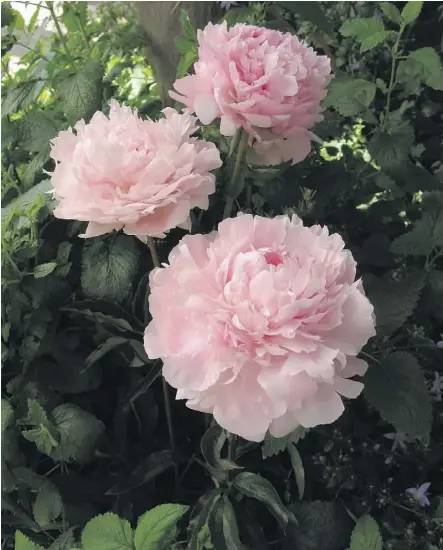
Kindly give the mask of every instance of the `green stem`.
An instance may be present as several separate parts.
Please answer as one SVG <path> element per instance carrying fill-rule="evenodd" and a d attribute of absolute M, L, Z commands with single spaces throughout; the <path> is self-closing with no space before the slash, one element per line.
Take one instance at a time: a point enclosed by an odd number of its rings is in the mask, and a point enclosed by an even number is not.
<path fill-rule="evenodd" d="M 387 100 L 385 112 L 385 116 L 382 123 L 382 128 L 384 127 L 385 121 L 390 111 L 391 97 L 392 92 L 396 84 L 396 63 L 400 56 L 397 55 L 400 41 L 404 29 L 405 28 L 401 27 L 398 33 L 397 39 L 392 49 L 392 61 L 390 79 L 389 85 L 387 93 Z"/>
<path fill-rule="evenodd" d="M 239 195 L 241 191 L 238 187 L 237 182 L 246 151 L 249 136 L 248 133 L 241 129 L 241 134 L 239 138 L 235 162 L 228 191 L 228 195 L 225 206 L 223 215 L 223 219 L 228 218 L 231 214 L 231 213 L 235 198 Z M 232 150 L 229 154 L 233 154 Z"/>
<path fill-rule="evenodd" d="M 175 440 L 172 419 L 171 406 L 170 402 L 169 391 L 167 383 L 162 375 L 162 384 L 164 403 L 167 423 L 170 445 L 172 453 L 175 453 Z M 155 244 L 152 238 L 148 236 L 147 242 L 151 255 L 154 267 L 159 269 L 160 263 L 156 249 Z"/>
<path fill-rule="evenodd" d="M 235 434 L 227 432 L 228 438 L 228 459 L 234 462 L 236 457 L 235 452 L 237 437 Z"/>
<path fill-rule="evenodd" d="M 81 18 L 78 14 L 77 17 L 77 21 L 79 29 L 84 41 L 87 48 L 89 48 L 89 42 L 88 37 L 87 37 L 85 28 L 81 20 Z"/>
<path fill-rule="evenodd" d="M 47 1 L 46 4 L 48 9 L 49 9 L 51 17 L 53 20 L 59 37 L 65 52 L 68 57 L 72 59 L 73 58 L 69 50 L 66 39 L 62 32 L 60 25 L 54 11 L 53 4 L 53 2 Z"/>

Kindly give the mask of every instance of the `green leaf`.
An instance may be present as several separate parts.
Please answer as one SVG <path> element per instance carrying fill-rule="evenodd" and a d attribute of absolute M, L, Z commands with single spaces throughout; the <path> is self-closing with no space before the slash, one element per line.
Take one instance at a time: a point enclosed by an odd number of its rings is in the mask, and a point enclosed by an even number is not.
<path fill-rule="evenodd" d="M 33 94 L 35 83 L 31 81 L 32 82 L 24 82 L 10 88 L 7 93 L 6 97 L 2 103 L 1 114 L 2 118 L 15 113 L 21 109 L 30 105 L 33 101 Z"/>
<path fill-rule="evenodd" d="M 188 71 L 193 64 L 198 58 L 198 54 L 196 50 L 190 50 L 181 56 L 177 69 L 177 78 L 181 78 L 185 76 Z"/>
<path fill-rule="evenodd" d="M 14 411 L 9 401 L 5 398 L 1 398 L 1 435 L 9 427 L 14 416 Z"/>
<path fill-rule="evenodd" d="M 338 111 L 342 116 L 354 116 L 366 110 L 371 104 L 375 97 L 376 91 L 376 87 L 374 83 L 361 79 L 355 79 L 345 76 L 341 76 L 334 79 L 330 84 L 328 94 L 324 101 L 324 107 L 332 107 Z"/>
<path fill-rule="evenodd" d="M 391 245 L 391 251 L 397 254 L 420 256 L 428 256 L 433 250 L 443 248 L 443 208 L 439 207 L 430 211 L 424 212 L 423 216 L 420 220 L 416 221 L 411 231 L 402 235 L 393 241 Z"/>
<path fill-rule="evenodd" d="M 188 510 L 189 506 L 177 504 L 162 504 L 145 513 L 139 520 L 135 533 L 135 546 L 136 550 L 163 550 L 169 542 L 174 531 L 175 526 L 178 521 Z"/>
<path fill-rule="evenodd" d="M 421 11 L 423 6 L 423 1 L 409 1 L 403 9 L 401 13 L 401 20 L 403 27 L 413 22 L 419 15 Z"/>
<path fill-rule="evenodd" d="M 298 490 L 300 501 L 303 497 L 305 488 L 305 476 L 303 464 L 299 451 L 293 443 L 288 444 L 288 450 L 290 457 L 293 470 Z"/>
<path fill-rule="evenodd" d="M 371 50 L 377 46 L 384 42 L 392 35 L 393 35 L 392 31 L 388 31 L 384 30 L 385 31 L 380 31 L 375 33 L 362 41 L 360 50 L 362 53 Z"/>
<path fill-rule="evenodd" d="M 80 463 L 86 463 L 91 459 L 99 439 L 105 430 L 104 424 L 94 416 L 73 404 L 64 404 L 55 408 L 51 413 L 60 437 L 60 445 L 52 451 L 51 456 L 53 459 L 65 462 L 74 461 Z"/>
<path fill-rule="evenodd" d="M 128 339 L 124 337 L 114 336 L 109 338 L 104 342 L 95 350 L 89 355 L 85 362 L 85 368 L 87 369 L 103 357 L 108 353 L 114 349 L 128 342 Z"/>
<path fill-rule="evenodd" d="M 440 56 L 438 54 L 432 47 L 424 47 L 410 53 L 405 63 L 412 61 L 418 69 L 418 73 L 426 84 L 436 90 L 443 90 L 443 68 Z"/>
<path fill-rule="evenodd" d="M 201 550 L 206 547 L 203 546 L 203 542 L 211 542 L 211 534 L 209 530 L 208 522 L 216 507 L 222 495 L 222 489 L 214 489 L 203 495 L 197 502 L 191 514 L 188 530 L 190 534 L 189 543 L 189 550 Z"/>
<path fill-rule="evenodd" d="M 284 451 L 287 447 L 289 443 L 297 444 L 299 440 L 304 438 L 310 429 L 300 426 L 299 425 L 295 430 L 286 436 L 280 438 L 276 438 L 272 436 L 269 432 L 266 433 L 264 441 L 262 447 L 262 455 L 264 459 L 265 459 Z"/>
<path fill-rule="evenodd" d="M 305 501 L 292 504 L 291 509 L 297 519 L 298 524 L 297 528 L 290 533 L 291 539 L 288 545 L 285 549 L 310 550 L 344 550 L 347 546 L 352 529 L 352 525 L 349 516 L 341 505 L 336 501 Z"/>
<path fill-rule="evenodd" d="M 372 18 L 356 18 L 354 19 L 349 19 L 344 22 L 339 30 L 342 35 L 346 37 L 352 37 L 361 43 L 375 34 L 385 31 L 383 22 L 378 19 Z"/>
<path fill-rule="evenodd" d="M 174 460 L 171 451 L 167 450 L 152 452 L 146 459 L 142 460 L 128 477 L 124 477 L 120 480 L 105 493 L 108 495 L 118 495 L 123 494 L 150 481 L 174 465 Z"/>
<path fill-rule="evenodd" d="M 61 497 L 59 492 L 53 483 L 46 479 L 40 488 L 33 506 L 33 516 L 38 525 L 43 527 L 47 525 L 57 518 L 62 512 L 63 506 Z"/>
<path fill-rule="evenodd" d="M 277 492 L 271 483 L 260 475 L 249 472 L 238 473 L 234 480 L 235 487 L 243 494 L 248 497 L 257 499 L 267 506 L 270 511 L 278 521 L 284 530 L 292 516 L 283 504 Z"/>
<path fill-rule="evenodd" d="M 75 544 L 74 531 L 75 528 L 72 527 L 59 536 L 51 545 L 47 550 L 76 550 L 73 548 Z"/>
<path fill-rule="evenodd" d="M 89 61 L 84 68 L 64 80 L 60 87 L 60 93 L 63 103 L 64 110 L 69 122 L 72 124 L 76 122 L 80 119 L 85 119 L 87 123 L 94 113 L 101 108 L 102 92 L 102 80 L 104 72 L 100 64 L 95 61 Z"/>
<path fill-rule="evenodd" d="M 27 537 L 22 533 L 20 531 L 16 531 L 15 536 L 15 541 L 14 550 L 45 550 L 41 546 L 33 542 Z"/>
<path fill-rule="evenodd" d="M 45 411 L 38 401 L 32 399 L 28 399 L 28 415 L 25 423 L 36 427 L 35 428 L 22 431 L 22 435 L 29 441 L 34 442 L 40 451 L 48 455 L 59 445 L 59 436 L 55 425 L 48 417 Z"/>
<path fill-rule="evenodd" d="M 423 372 L 419 364 L 414 356 L 404 351 L 397 351 L 383 359 L 380 364 L 371 364 L 364 378 L 364 396 L 373 407 L 378 410 L 382 417 L 394 426 L 396 430 L 406 433 L 411 437 L 427 439 L 431 430 L 432 414 L 432 407 Z"/>
<path fill-rule="evenodd" d="M 389 273 L 381 278 L 373 278 L 365 287 L 368 296 L 374 306 L 375 312 L 377 336 L 382 337 L 388 336 L 403 325 L 407 319 L 413 312 L 418 302 L 425 280 L 423 271 L 418 270 L 411 270 L 399 282 L 392 279 Z"/>
<path fill-rule="evenodd" d="M 83 291 L 88 298 L 99 299 L 121 302 L 127 297 L 131 289 L 133 279 L 137 273 L 138 267 L 139 251 L 135 239 L 124 235 L 113 235 L 105 240 L 95 239 L 91 245 L 83 248 L 81 281 Z"/>
<path fill-rule="evenodd" d="M 57 262 L 49 262 L 43 264 L 37 265 L 34 269 L 33 273 L 35 278 L 37 279 L 42 278 L 47 276 L 54 271 L 57 266 Z"/>
<path fill-rule="evenodd" d="M 25 148 L 31 152 L 45 152 L 48 157 L 50 148 L 50 140 L 57 135 L 57 124 L 46 114 L 42 111 L 38 110 L 33 110 L 20 119 L 20 132 L 22 137 L 21 142 L 24 148 Z"/>
<path fill-rule="evenodd" d="M 201 449 L 203 457 L 210 466 L 215 469 L 227 470 L 242 469 L 230 460 L 221 458 L 221 452 L 227 438 L 226 432 L 218 425 L 216 424 L 208 429 L 201 439 Z"/>
<path fill-rule="evenodd" d="M 383 14 L 392 22 L 396 23 L 400 23 L 401 19 L 400 11 L 398 9 L 395 5 L 390 2 L 385 2 L 383 1 L 378 4 Z"/>
<path fill-rule="evenodd" d="M 188 13 L 186 9 L 182 8 L 180 14 L 180 26 L 183 37 L 192 42 L 197 43 L 197 33 L 190 20 Z"/>
<path fill-rule="evenodd" d="M 28 212 L 39 200 L 41 203 L 41 208 L 52 200 L 50 192 L 52 188 L 51 180 L 45 180 L 34 186 L 2 208 L 1 213 L 2 222 L 13 213 Z"/>
<path fill-rule="evenodd" d="M 375 520 L 370 515 L 365 515 L 358 520 L 351 536 L 350 546 L 350 550 L 382 550 L 382 545 L 383 543 L 379 528 Z"/>
<path fill-rule="evenodd" d="M 333 29 L 320 4 L 316 2 L 303 1 L 289 2 L 282 1 L 275 3 L 279 4 L 297 15 L 303 20 L 308 21 L 320 30 L 327 34 L 332 35 L 333 33 Z"/>
<path fill-rule="evenodd" d="M 129 522 L 113 513 L 108 513 L 98 516 L 90 520 L 86 525 L 82 533 L 82 545 L 84 550 L 133 550 L 133 531 Z"/>
<path fill-rule="evenodd" d="M 225 494 L 223 497 L 222 521 L 223 533 L 227 550 L 242 550 L 243 546 L 240 541 L 238 529 L 237 522 L 234 509 L 230 501 Z"/>
<path fill-rule="evenodd" d="M 371 139 L 368 143 L 368 150 L 378 165 L 383 169 L 389 172 L 402 166 L 408 159 L 411 148 L 414 142 L 414 132 L 412 126 L 405 121 L 390 132 L 379 130 L 376 131 Z"/>

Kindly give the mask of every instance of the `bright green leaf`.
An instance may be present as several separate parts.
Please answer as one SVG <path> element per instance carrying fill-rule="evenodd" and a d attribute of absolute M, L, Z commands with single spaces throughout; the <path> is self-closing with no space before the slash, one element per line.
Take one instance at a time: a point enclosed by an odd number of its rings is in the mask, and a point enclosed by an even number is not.
<path fill-rule="evenodd" d="M 249 472 L 244 472 L 237 475 L 234 480 L 234 484 L 237 489 L 247 497 L 254 498 L 260 501 L 267 506 L 270 511 L 279 522 L 283 529 L 285 529 L 291 517 L 290 513 L 283 504 L 277 492 L 271 483 L 260 475 Z"/>
<path fill-rule="evenodd" d="M 385 131 L 377 130 L 371 139 L 368 144 L 368 150 L 378 165 L 383 169 L 388 171 L 400 166 L 407 161 L 414 139 L 414 132 L 412 127 L 406 121 L 389 133 Z"/>
<path fill-rule="evenodd" d="M 375 97 L 376 91 L 376 87 L 374 83 L 361 79 L 355 79 L 344 76 L 333 79 L 330 85 L 328 94 L 324 101 L 324 107 L 332 107 L 338 111 L 342 116 L 354 116 L 362 112 L 366 111 L 371 104 Z"/>
<path fill-rule="evenodd" d="M 58 433 L 53 421 L 49 419 L 46 412 L 39 403 L 39 402 L 33 399 L 28 399 L 28 415 L 25 421 L 25 423 L 35 427 L 34 428 L 22 431 L 22 435 L 28 440 L 34 442 L 40 451 L 48 455 L 59 445 L 58 437 Z"/>
<path fill-rule="evenodd" d="M 401 13 L 401 20 L 403 27 L 413 22 L 419 15 L 421 11 L 423 6 L 423 1 L 409 1 L 403 9 Z"/>
<path fill-rule="evenodd" d="M 133 550 L 133 531 L 129 522 L 113 513 L 107 513 L 95 517 L 87 523 L 82 533 L 82 545 L 84 550 Z"/>
<path fill-rule="evenodd" d="M 56 268 L 58 263 L 54 262 L 49 262 L 43 264 L 37 265 L 34 269 L 33 273 L 35 278 L 37 279 L 45 277 L 52 273 Z"/>
<path fill-rule="evenodd" d="M 404 351 L 397 351 L 382 360 L 380 364 L 371 364 L 364 378 L 364 396 L 367 400 L 381 415 L 385 420 L 393 425 L 397 431 L 405 433 L 412 437 L 428 439 L 430 433 L 432 418 L 432 407 L 426 384 L 424 374 L 419 364 L 414 356 Z"/>
<path fill-rule="evenodd" d="M 104 424 L 93 415 L 74 405 L 66 403 L 55 408 L 51 413 L 60 437 L 60 445 L 52 451 L 51 456 L 53 459 L 65 462 L 73 461 L 81 463 L 88 462 L 91 458 L 99 440 L 105 429 Z"/>
<path fill-rule="evenodd" d="M 10 88 L 6 93 L 6 97 L 2 103 L 1 114 L 2 118 L 17 112 L 17 111 L 30 105 L 33 101 L 33 96 L 32 92 L 34 92 L 35 82 L 30 81 L 28 82 L 24 82 Z"/>
<path fill-rule="evenodd" d="M 384 30 L 384 31 L 377 32 L 373 34 L 364 40 L 362 41 L 360 50 L 362 53 L 371 50 L 377 46 L 384 42 L 393 34 L 392 31 L 388 31 Z"/>
<path fill-rule="evenodd" d="M 392 3 L 391 2 L 387 2 L 381 1 L 383 2 L 379 2 L 379 6 L 383 14 L 392 22 L 396 23 L 400 23 L 401 17 L 400 12 L 396 6 Z"/>
<path fill-rule="evenodd" d="M 139 519 L 135 534 L 135 546 L 136 550 L 163 550 L 170 541 L 173 532 L 176 524 L 181 517 L 188 511 L 189 506 L 176 504 L 164 504 L 155 507 L 147 512 Z"/>
<path fill-rule="evenodd" d="M 370 515 L 365 515 L 358 520 L 352 533 L 350 545 L 350 550 L 382 550 L 382 543 L 383 543 L 379 528 L 375 520 Z"/>
<path fill-rule="evenodd" d="M 378 19 L 372 18 L 356 18 L 354 19 L 349 19 L 344 22 L 339 31 L 344 37 L 354 37 L 357 41 L 361 43 L 372 36 L 385 30 L 383 22 Z"/>
<path fill-rule="evenodd" d="M 215 511 L 222 494 L 222 489 L 213 489 L 201 497 L 197 502 L 192 511 L 188 529 L 190 533 L 189 546 L 189 550 L 201 550 L 205 547 L 202 542 L 211 544 L 211 535 L 208 524 L 209 519 Z"/>
<path fill-rule="evenodd" d="M 101 109 L 102 93 L 102 80 L 104 72 L 100 64 L 95 61 L 89 61 L 85 67 L 63 81 L 60 88 L 60 93 L 66 115 L 71 125 L 81 119 L 88 121 L 95 111 Z"/>
<path fill-rule="evenodd" d="M 92 241 L 91 245 L 83 248 L 81 281 L 83 291 L 88 298 L 103 299 L 120 302 L 127 297 L 138 268 L 139 251 L 135 239 L 124 235 L 113 235 L 104 240 L 96 239 Z"/>
<path fill-rule="evenodd" d="M 303 463 L 299 452 L 295 445 L 291 442 L 288 446 L 288 450 L 290 457 L 293 470 L 298 490 L 300 501 L 303 497 L 305 488 L 305 476 Z"/>
<path fill-rule="evenodd" d="M 16 531 L 15 536 L 15 541 L 14 550 L 45 550 L 41 546 L 33 542 L 27 537 L 22 533 L 20 531 Z"/>
<path fill-rule="evenodd" d="M 34 518 L 38 525 L 43 527 L 47 525 L 57 518 L 61 514 L 63 507 L 62 500 L 59 492 L 53 483 L 48 480 L 46 480 L 40 488 L 33 506 L 33 512 Z"/>
<path fill-rule="evenodd" d="M 15 212 L 26 212 L 31 208 L 39 201 L 42 207 L 51 201 L 51 196 L 50 192 L 52 188 L 51 180 L 45 180 L 36 185 L 12 201 L 1 209 L 1 216 L 2 220 L 6 219 L 10 215 Z"/>

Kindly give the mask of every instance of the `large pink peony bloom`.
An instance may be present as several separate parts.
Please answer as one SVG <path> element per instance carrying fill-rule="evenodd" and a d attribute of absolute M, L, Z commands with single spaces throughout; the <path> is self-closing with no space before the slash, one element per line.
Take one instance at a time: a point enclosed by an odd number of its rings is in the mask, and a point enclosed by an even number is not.
<path fill-rule="evenodd" d="M 199 59 L 194 66 L 195 74 L 186 76 L 176 81 L 174 86 L 178 93 L 170 92 L 170 96 L 185 104 L 191 112 L 195 112 L 203 124 L 208 124 L 220 116 L 220 132 L 226 136 L 233 135 L 238 127 L 242 127 L 257 140 L 254 148 L 256 152 L 254 162 L 258 164 L 276 164 L 285 161 L 301 162 L 311 150 L 311 140 L 316 138 L 309 130 L 315 123 L 322 120 L 320 101 L 326 96 L 326 87 L 330 80 L 330 59 L 325 56 L 318 56 L 314 50 L 308 47 L 291 34 L 254 26 L 238 24 L 228 30 L 225 22 L 220 25 L 208 24 L 204 30 L 198 31 Z"/>
<path fill-rule="evenodd" d="M 356 356 L 374 333 L 373 307 L 364 294 L 361 280 L 355 281 L 357 265 L 338 234 L 329 235 L 328 230 L 319 226 L 307 227 L 297 218 L 279 217 L 272 219 L 246 214 L 220 222 L 218 231 L 208 235 L 185 236 L 170 254 L 168 267 L 155 269 L 150 276 L 150 309 L 153 319 L 145 331 L 145 347 L 149 358 L 162 358 L 164 378 L 178 390 L 177 399 L 187 399 L 189 408 L 212 413 L 219 424 L 230 431 L 252 441 L 262 441 L 267 430 L 277 437 L 283 436 L 299 425 L 310 427 L 335 421 L 343 412 L 342 396 L 356 399 L 364 385 L 349 378 L 364 373 L 368 365 Z"/>
<path fill-rule="evenodd" d="M 89 221 L 85 237 L 92 237 L 114 230 L 120 230 L 145 240 L 146 236 L 163 237 L 165 232 L 177 226 L 188 228 L 190 210 L 194 207 L 208 209 L 208 196 L 215 191 L 215 176 L 209 172 L 221 166 L 220 154 L 214 144 L 190 136 L 197 128 L 194 117 L 177 113 L 174 109 L 164 109 L 165 118 L 158 121 L 142 120 L 129 108 L 112 101 L 109 118 L 98 111 L 88 125 L 82 120 L 75 125 L 76 134 L 70 131 L 63 131 L 54 139 L 51 156 L 57 162 L 52 178 L 54 194 L 59 203 L 54 213 L 59 218 Z"/>

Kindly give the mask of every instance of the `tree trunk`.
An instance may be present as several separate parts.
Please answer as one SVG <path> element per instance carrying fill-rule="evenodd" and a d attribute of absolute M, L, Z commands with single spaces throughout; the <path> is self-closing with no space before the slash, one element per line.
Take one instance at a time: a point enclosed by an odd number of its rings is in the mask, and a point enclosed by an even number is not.
<path fill-rule="evenodd" d="M 168 94 L 176 78 L 176 72 L 179 60 L 180 54 L 175 46 L 174 39 L 180 35 L 180 15 L 182 8 L 187 10 L 190 20 L 196 29 L 201 29 L 210 21 L 213 13 L 214 2 L 196 2 L 155 1 L 151 2 L 136 2 L 135 6 L 139 13 L 140 22 L 147 34 L 148 46 L 148 60 L 152 68 L 164 105 L 172 105 L 173 101 Z"/>

